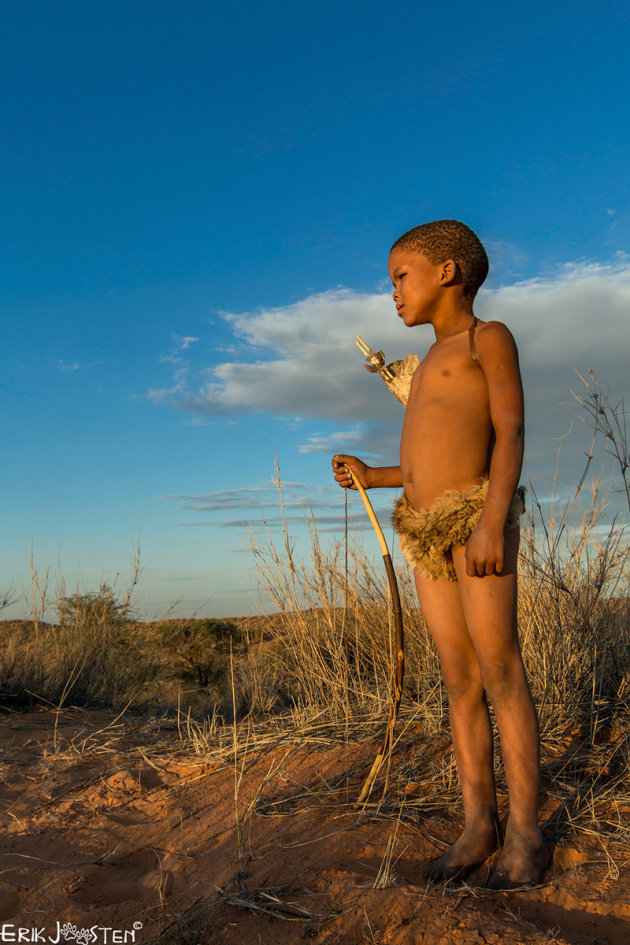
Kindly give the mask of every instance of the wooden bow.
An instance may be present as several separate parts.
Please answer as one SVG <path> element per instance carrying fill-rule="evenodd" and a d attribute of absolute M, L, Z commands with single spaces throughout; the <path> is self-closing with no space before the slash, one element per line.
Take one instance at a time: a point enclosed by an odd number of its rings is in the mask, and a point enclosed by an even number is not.
<path fill-rule="evenodd" d="M 346 464 L 346 468 L 362 498 L 368 515 L 376 533 L 381 548 L 389 585 L 395 631 L 396 661 L 396 670 L 389 718 L 384 738 L 357 801 L 359 805 L 368 797 L 377 774 L 387 753 L 391 750 L 393 743 L 393 732 L 401 701 L 404 673 L 404 637 L 401 604 L 398 586 L 389 551 L 385 538 L 370 501 L 363 486 Z"/>

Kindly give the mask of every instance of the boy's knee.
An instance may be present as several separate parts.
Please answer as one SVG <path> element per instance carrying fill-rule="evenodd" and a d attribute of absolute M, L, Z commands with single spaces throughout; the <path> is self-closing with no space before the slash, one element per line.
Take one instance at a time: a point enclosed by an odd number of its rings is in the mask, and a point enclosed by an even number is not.
<path fill-rule="evenodd" d="M 496 660 L 482 667 L 481 675 L 484 690 L 490 702 L 495 705 L 510 699 L 525 681 L 521 659 L 507 659 L 505 660 Z"/>
<path fill-rule="evenodd" d="M 479 699 L 483 693 L 483 689 L 481 679 L 478 671 L 468 670 L 462 668 L 458 671 L 451 671 L 443 674 L 448 694 L 449 702 L 455 702 L 472 698 Z"/>

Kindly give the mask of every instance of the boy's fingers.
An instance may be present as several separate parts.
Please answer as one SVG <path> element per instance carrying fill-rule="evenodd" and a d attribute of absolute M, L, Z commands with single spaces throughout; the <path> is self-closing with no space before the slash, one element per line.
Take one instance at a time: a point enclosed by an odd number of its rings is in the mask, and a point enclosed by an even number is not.
<path fill-rule="evenodd" d="M 342 488 L 347 488 L 356 489 L 356 486 L 346 463 L 342 461 L 345 457 L 333 457 L 333 465 L 336 471 L 334 478 Z M 339 463 L 335 461 L 340 460 Z"/>
<path fill-rule="evenodd" d="M 469 577 L 483 576 L 485 572 L 485 563 L 477 560 L 467 543 L 465 550 L 466 571 Z"/>
<path fill-rule="evenodd" d="M 503 569 L 503 562 L 501 559 L 493 560 L 491 559 L 481 564 L 479 571 L 479 576 L 488 576 L 502 573 Z"/>
<path fill-rule="evenodd" d="M 478 577 L 483 577 L 495 573 L 495 567 L 492 562 L 483 560 L 479 561 L 472 559 L 467 559 L 466 564 L 466 571 L 469 576 Z"/>

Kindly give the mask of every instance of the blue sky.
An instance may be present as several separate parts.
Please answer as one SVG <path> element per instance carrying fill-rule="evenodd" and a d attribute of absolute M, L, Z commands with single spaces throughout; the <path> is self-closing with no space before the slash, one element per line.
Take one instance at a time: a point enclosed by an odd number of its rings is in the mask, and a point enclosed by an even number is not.
<path fill-rule="evenodd" d="M 29 582 L 24 546 L 33 545 L 35 562 L 87 587 L 126 573 L 131 546 L 140 537 L 144 570 L 138 602 L 144 614 L 158 614 L 177 599 L 181 613 L 234 614 L 259 610 L 240 521 L 278 514 L 270 483 L 277 448 L 299 547 L 303 506 L 310 503 L 330 537 L 340 536 L 344 497 L 330 486 L 330 452 L 344 449 L 394 462 L 401 411 L 378 380 L 366 374 L 353 343 L 357 331 L 392 358 L 430 347 L 430 328 L 411 338 L 394 319 L 386 273 L 387 249 L 400 233 L 419 222 L 444 217 L 461 218 L 477 231 L 491 255 L 491 276 L 478 301 L 478 315 L 505 319 L 518 338 L 528 395 L 528 469 L 544 493 L 560 436 L 570 427 L 575 371 L 592 367 L 618 397 L 627 392 L 630 215 L 627 101 L 630 14 L 626 2 L 530 4 L 527 8 L 497 3 L 412 4 L 305 2 L 52 4 L 26 1 L 3 10 L 0 192 L 3 206 L 2 254 L 3 523 L 0 536 L 0 588 Z M 587 444 L 578 430 L 564 445 L 567 484 Z M 391 496 L 375 497 L 386 518 Z"/>

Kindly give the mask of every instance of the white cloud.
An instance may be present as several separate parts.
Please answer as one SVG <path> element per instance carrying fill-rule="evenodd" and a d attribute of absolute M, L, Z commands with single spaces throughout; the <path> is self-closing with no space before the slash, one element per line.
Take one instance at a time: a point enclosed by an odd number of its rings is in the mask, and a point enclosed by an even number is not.
<path fill-rule="evenodd" d="M 300 417 L 331 424 L 330 433 L 311 433 L 299 449 L 304 452 L 375 446 L 375 423 L 379 428 L 378 445 L 394 446 L 402 419 L 402 409 L 378 378 L 364 372 L 362 356 L 353 344 L 358 332 L 374 350 L 382 348 L 389 361 L 414 351 L 422 356 L 434 340 L 429 327 L 409 332 L 396 317 L 390 293 L 360 293 L 341 288 L 307 297 L 291 305 L 241 314 L 224 313 L 222 317 L 231 325 L 244 360 L 225 361 L 216 365 L 179 368 L 170 387 L 148 393 L 151 400 L 200 416 L 223 416 L 262 411 L 278 416 Z M 527 457 L 531 469 L 547 468 L 555 458 L 554 438 L 565 433 L 577 408 L 569 392 L 583 385 L 574 371 L 586 372 L 588 368 L 619 397 L 628 389 L 627 361 L 630 350 L 630 259 L 622 256 L 607 264 L 585 262 L 569 265 L 548 276 L 481 291 L 475 308 L 480 318 L 506 321 L 518 341 L 526 395 L 527 413 Z M 587 442 L 562 447 L 575 464 Z"/>
<path fill-rule="evenodd" d="M 311 296 L 290 306 L 239 315 L 227 313 L 223 315 L 250 356 L 249 360 L 224 362 L 195 374 L 190 369 L 185 379 L 180 371 L 171 387 L 148 392 L 151 400 L 197 414 L 216 415 L 258 411 L 317 419 L 386 419 L 396 412 L 395 405 L 382 406 L 381 398 L 370 398 L 366 392 L 376 386 L 363 370 L 363 358 L 353 344 L 358 331 L 376 348 L 388 342 L 402 354 L 407 340 L 402 326 L 395 323 L 390 295 L 357 293 L 347 289 L 337 289 Z"/>
<path fill-rule="evenodd" d="M 483 317 L 506 321 L 518 341 L 526 401 L 526 458 L 533 476 L 538 480 L 541 470 L 547 470 L 547 479 L 552 473 L 560 438 L 569 430 L 580 409 L 570 391 L 582 392 L 586 390 L 576 371 L 585 376 L 591 368 L 602 386 L 620 397 L 630 389 L 627 366 L 630 349 L 630 259 L 621 258 L 609 264 L 584 263 L 565 267 L 555 275 L 503 287 L 483 298 Z M 584 452 L 590 444 L 589 431 L 580 422 L 562 444 L 562 470 L 574 470 L 584 462 Z"/>

